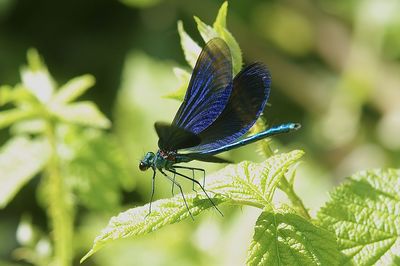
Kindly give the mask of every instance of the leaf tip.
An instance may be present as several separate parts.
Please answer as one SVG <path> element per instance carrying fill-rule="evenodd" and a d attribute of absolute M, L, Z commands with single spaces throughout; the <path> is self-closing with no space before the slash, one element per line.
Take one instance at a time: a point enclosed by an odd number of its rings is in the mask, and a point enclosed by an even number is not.
<path fill-rule="evenodd" d="M 90 251 L 86 253 L 80 260 L 80 264 L 81 264 L 86 261 L 89 257 L 93 255 L 95 252 L 93 249 L 93 248 L 89 250 Z"/>

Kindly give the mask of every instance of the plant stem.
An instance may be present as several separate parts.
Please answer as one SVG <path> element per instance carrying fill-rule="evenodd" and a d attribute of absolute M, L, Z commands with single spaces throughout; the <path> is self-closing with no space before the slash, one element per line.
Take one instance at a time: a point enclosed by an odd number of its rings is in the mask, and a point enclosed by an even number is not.
<path fill-rule="evenodd" d="M 294 209 L 296 210 L 298 214 L 309 220 L 311 219 L 311 218 L 307 210 L 299 196 L 295 193 L 293 187 L 288 181 L 284 175 L 280 181 L 279 186 L 279 188 L 283 191 L 284 191 L 293 205 Z"/>
<path fill-rule="evenodd" d="M 51 122 L 48 123 L 47 137 L 51 146 L 51 155 L 46 169 L 47 175 L 45 190 L 48 210 L 47 211 L 53 232 L 52 234 L 54 249 L 54 265 L 59 266 L 68 266 L 72 264 L 72 245 L 73 223 L 73 212 L 72 205 L 68 197 L 69 193 L 60 172 L 60 162 L 57 150 L 57 139 L 55 129 L 55 124 Z"/>

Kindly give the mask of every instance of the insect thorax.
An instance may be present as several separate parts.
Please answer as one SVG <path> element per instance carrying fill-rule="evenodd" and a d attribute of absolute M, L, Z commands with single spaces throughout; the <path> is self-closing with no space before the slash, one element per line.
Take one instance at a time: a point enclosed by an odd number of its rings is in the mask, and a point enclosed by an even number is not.
<path fill-rule="evenodd" d="M 176 163 L 176 159 L 177 151 L 170 151 L 158 150 L 156 157 L 157 157 L 155 161 L 156 167 L 160 169 L 161 168 L 168 169 L 172 167 L 172 165 Z"/>

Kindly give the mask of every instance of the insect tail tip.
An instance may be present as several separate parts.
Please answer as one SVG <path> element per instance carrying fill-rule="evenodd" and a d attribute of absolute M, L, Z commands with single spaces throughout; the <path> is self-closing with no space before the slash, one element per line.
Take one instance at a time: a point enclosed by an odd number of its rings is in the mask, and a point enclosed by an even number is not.
<path fill-rule="evenodd" d="M 293 123 L 292 128 L 293 130 L 297 130 L 301 128 L 301 124 L 299 123 Z"/>

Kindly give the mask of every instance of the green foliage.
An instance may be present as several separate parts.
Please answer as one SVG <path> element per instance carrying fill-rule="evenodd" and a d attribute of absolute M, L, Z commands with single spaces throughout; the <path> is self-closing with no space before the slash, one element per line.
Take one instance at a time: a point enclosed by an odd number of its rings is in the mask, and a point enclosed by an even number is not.
<path fill-rule="evenodd" d="M 399 174 L 397 170 L 366 172 L 355 176 L 348 182 L 336 189 L 332 194 L 332 200 L 319 212 L 317 221 L 312 219 L 301 199 L 295 192 L 294 186 L 295 170 L 290 173 L 303 155 L 303 151 L 296 151 L 280 154 L 273 154 L 267 140 L 261 142 L 260 153 L 267 158 L 262 164 L 245 161 L 235 165 L 230 165 L 219 171 L 207 176 L 207 189 L 216 205 L 223 204 L 227 205 L 252 206 L 262 210 L 255 225 L 253 238 L 250 245 L 247 258 L 247 265 L 341 265 L 354 263 L 358 265 L 389 264 L 397 264 L 399 250 L 397 228 L 400 205 L 397 193 L 400 189 Z M 190 216 L 182 196 L 178 195 L 171 198 L 159 200 L 152 203 L 152 211 L 149 215 L 149 204 L 127 210 L 110 219 L 109 223 L 95 239 L 92 248 L 80 261 L 83 262 L 102 248 L 115 240 L 146 235 L 165 226 L 179 222 Z M 205 42 L 215 37 L 222 37 L 231 49 L 235 74 L 239 72 L 242 65 L 241 51 L 237 43 L 226 27 L 227 1 L 221 7 L 213 26 L 209 26 L 198 18 L 194 17 L 199 32 Z M 202 48 L 184 31 L 182 22 L 178 21 L 178 29 L 185 58 L 192 69 Z M 184 194 L 189 208 L 193 216 L 213 207 L 204 194 L 199 192 Z M 179 80 L 179 88 L 166 97 L 182 100 L 190 78 L 189 71 L 175 67 L 174 71 Z M 287 206 L 286 202 L 278 202 L 274 196 L 278 188 L 285 195 L 292 206 Z M 267 125 L 260 119 L 252 129 L 252 133 L 264 130 Z"/>
<path fill-rule="evenodd" d="M 272 197 L 279 181 L 287 170 L 292 165 L 302 156 L 303 152 L 299 151 L 294 151 L 290 153 L 277 155 L 269 158 L 264 162 L 260 163 L 243 162 L 237 165 L 230 165 L 212 175 L 207 176 L 207 183 L 206 188 L 214 194 L 213 200 L 216 205 L 223 203 L 238 205 L 248 205 L 262 208 L 270 206 Z M 108 225 L 94 241 L 93 247 L 81 261 L 85 260 L 105 245 L 114 240 L 127 237 L 144 235 L 162 227 L 166 225 L 178 222 L 190 216 L 180 194 L 170 199 L 159 200 L 152 203 L 152 212 L 148 217 L 149 206 L 147 205 L 128 210 L 111 219 Z M 185 195 L 189 207 L 193 215 L 196 215 L 212 206 L 209 200 L 203 195 L 200 198 L 199 194 L 190 193 Z"/>
<path fill-rule="evenodd" d="M 32 140 L 26 137 L 21 136 L 19 137 L 15 137 L 9 140 L 0 150 L 0 167 L 1 171 L 0 180 L 0 208 L 4 208 L 13 198 L 20 188 L 24 186 L 27 182 L 43 169 L 44 165 L 47 163 L 50 153 L 50 148 L 47 142 L 42 138 Z"/>
<path fill-rule="evenodd" d="M 217 37 L 222 38 L 227 44 L 230 49 L 232 58 L 233 68 L 233 74 L 237 74 L 242 68 L 243 62 L 241 51 L 239 45 L 233 36 L 228 30 L 226 26 L 226 21 L 228 2 L 224 2 L 220 8 L 212 27 L 205 23 L 199 18 L 195 16 L 194 17 L 199 32 L 204 42 L 208 42 L 211 39 Z M 178 32 L 180 36 L 182 49 L 184 53 L 186 61 L 190 66 L 193 69 L 196 63 L 198 57 L 201 51 L 200 46 L 185 32 L 182 21 L 178 21 L 177 28 L 178 26 Z M 189 82 L 190 76 L 189 72 L 181 69 L 175 72 L 180 84 L 176 90 L 166 95 L 166 97 L 174 99 L 182 100 Z"/>
<path fill-rule="evenodd" d="M 322 226 L 329 229 L 336 235 L 339 248 L 347 257 L 346 262 L 358 265 L 397 265 L 399 261 L 400 237 L 398 233 L 400 221 L 400 199 L 399 195 L 400 187 L 400 170 L 389 169 L 387 170 L 380 170 L 364 171 L 354 175 L 346 182 L 335 189 L 331 194 L 331 200 L 321 210 L 318 215 L 319 221 Z"/>
<path fill-rule="evenodd" d="M 81 260 L 81 264 L 84 261 L 104 246 L 115 240 L 124 238 L 141 236 L 161 228 L 169 224 L 176 223 L 190 216 L 181 195 L 168 199 L 159 200 L 152 203 L 152 211 L 149 216 L 149 204 L 139 207 L 127 210 L 110 219 L 109 223 L 96 238 L 92 248 Z M 187 202 L 193 216 L 197 215 L 201 212 L 212 207 L 212 205 L 208 199 L 203 197 L 201 198 L 197 195 L 192 193 L 185 196 Z M 215 204 L 223 203 L 223 198 L 214 197 L 213 200 Z"/>
<path fill-rule="evenodd" d="M 263 211 L 256 222 L 255 231 L 252 242 L 250 246 L 247 262 L 248 265 L 338 265 L 341 254 L 338 250 L 334 235 L 326 230 L 315 225 L 310 221 L 287 209 L 273 211 L 269 210 Z"/>
<path fill-rule="evenodd" d="M 73 258 L 73 252 L 72 248 L 75 206 L 75 202 L 71 200 L 74 193 L 89 207 L 95 207 L 87 198 L 91 193 L 79 193 L 79 185 L 83 179 L 88 188 L 99 188 L 99 181 L 94 178 L 84 179 L 85 175 L 75 170 L 85 168 L 98 167 L 92 163 L 105 154 L 113 157 L 103 157 L 110 163 L 98 170 L 103 174 L 107 174 L 109 179 L 119 175 L 117 179 L 126 180 L 127 174 L 123 175 L 122 166 L 115 143 L 101 131 L 97 130 L 97 139 L 87 137 L 91 127 L 102 129 L 110 127 L 110 121 L 102 114 L 94 103 L 88 101 L 74 102 L 77 98 L 94 85 L 94 78 L 90 75 L 86 75 L 72 79 L 58 89 L 56 84 L 36 50 L 32 49 L 27 52 L 28 65 L 21 68 L 21 77 L 22 83 L 15 86 L 0 86 L 0 104 L 8 108 L 0 112 L 0 129 L 11 126 L 12 138 L 0 149 L 0 166 L 1 170 L 0 181 L 0 208 L 4 208 L 30 179 L 36 176 L 42 177 L 38 190 L 40 202 L 46 210 L 52 232 L 52 247 L 49 248 L 55 252 L 45 259 L 56 265 L 70 265 Z M 109 182 L 115 190 L 99 191 L 104 193 L 95 199 L 106 208 L 111 201 L 113 208 L 119 203 L 119 190 L 123 182 Z M 39 265 L 43 258 L 34 255 L 32 243 L 20 242 L 23 246 L 15 252 L 17 257 Z M 70 141 L 71 139 L 94 145 L 82 149 Z M 109 150 L 98 150 L 100 144 Z M 84 167 L 78 164 L 85 159 Z"/>
<path fill-rule="evenodd" d="M 261 163 L 254 163 L 246 161 L 240 163 L 236 165 L 231 165 L 207 177 L 207 189 L 216 193 L 223 195 L 224 198 L 229 199 L 232 204 L 243 204 L 261 208 L 270 207 L 271 202 L 275 191 L 281 179 L 288 169 L 302 157 L 303 153 L 302 151 L 294 151 L 284 154 L 279 154 L 271 157 Z"/>
<path fill-rule="evenodd" d="M 22 246 L 13 251 L 13 257 L 35 265 L 72 265 L 75 252 L 86 245 L 84 229 L 75 234 L 75 219 L 77 206 L 82 206 L 97 213 L 79 212 L 79 223 L 86 219 L 90 234 L 102 223 L 101 214 L 121 211 L 122 190 L 130 190 L 139 183 L 146 186 L 136 190 L 135 199 L 147 194 L 149 179 L 131 178 L 138 165 L 130 162 L 145 146 L 156 145 L 149 133 L 155 118 L 167 118 L 175 108 L 174 103 L 163 103 L 163 113 L 158 107 L 160 90 L 173 86 L 170 63 L 163 64 L 137 53 L 129 57 L 125 67 L 133 71 L 124 73 L 117 109 L 120 122 L 118 137 L 112 132 L 103 132 L 112 125 L 93 102 L 76 100 L 95 84 L 95 78 L 90 75 L 79 76 L 59 86 L 36 51 L 32 49 L 27 54 L 28 64 L 21 69 L 21 84 L 0 86 L 0 130 L 9 127 L 11 136 L 0 149 L 0 208 L 5 208 L 32 178 L 38 178 L 38 200 L 48 216 L 47 225 L 51 232 L 42 232 L 33 220 L 22 218 L 17 230 L 17 241 Z M 355 152 L 361 145 L 372 146 L 373 159 L 387 156 L 378 165 L 397 158 L 398 136 L 397 80 L 393 76 L 399 51 L 398 25 L 385 27 L 397 20 L 395 4 L 376 1 L 338 1 L 322 1 L 322 14 L 318 6 L 298 6 L 285 3 L 261 3 L 248 8 L 249 23 L 243 24 L 243 13 L 234 18 L 237 25 L 242 22 L 244 27 L 236 29 L 249 44 L 257 43 L 252 54 L 274 67 L 274 83 L 297 104 L 312 115 L 305 126 L 317 136 L 312 144 L 321 146 L 319 151 L 332 147 L 362 161 L 364 157 Z M 247 265 L 399 265 L 400 169 L 365 171 L 354 175 L 331 193 L 331 198 L 313 220 L 304 204 L 308 195 L 297 196 L 294 185 L 306 186 L 310 192 L 317 188 L 295 183 L 296 167 L 304 152 L 298 151 L 276 154 L 269 145 L 269 139 L 258 142 L 261 157 L 268 159 L 260 163 L 247 161 L 228 166 L 206 177 L 206 188 L 216 205 L 257 207 L 258 216 L 248 250 Z M 138 241 L 135 253 L 101 261 L 102 265 L 124 265 L 133 258 L 142 264 L 137 251 L 157 250 L 168 241 L 169 255 L 173 265 L 189 265 L 176 263 L 180 254 L 184 253 L 186 261 L 193 264 L 204 261 L 209 265 L 208 257 L 195 258 L 194 249 L 212 249 L 197 240 L 206 226 L 210 233 L 232 223 L 230 209 L 224 210 L 226 218 L 220 219 L 210 202 L 201 192 L 184 194 L 190 209 L 199 224 L 180 223 L 179 232 L 166 230 L 157 232 L 157 244 L 150 237 L 147 246 Z M 83 261 L 115 240 L 142 237 L 165 226 L 183 221 L 190 216 L 179 193 L 173 197 L 152 202 L 152 213 L 148 216 L 149 204 L 123 211 L 115 216 L 97 237 Z M 215 37 L 223 38 L 231 49 L 234 75 L 239 72 L 243 63 L 240 47 L 228 29 L 226 20 L 228 3 L 224 2 L 213 24 L 207 24 L 197 17 L 193 17 L 203 42 Z M 165 97 L 181 100 L 189 83 L 190 75 L 203 45 L 191 39 L 179 20 L 178 27 L 182 49 L 189 68 L 173 68 L 179 81 L 178 89 Z M 361 119 L 371 103 L 381 122 L 377 130 L 379 139 L 393 155 L 366 141 L 374 131 L 359 132 Z M 155 18 L 144 18 L 150 14 L 158 14 L 164 5 L 140 12 L 144 24 L 153 30 L 161 30 Z M 301 177 L 314 172 L 322 181 L 325 173 L 316 169 L 327 163 L 320 159 L 314 165 L 309 159 L 314 155 L 310 152 L 306 162 L 311 171 L 300 173 Z M 332 5 L 347 12 L 346 20 L 338 22 L 324 16 Z M 141 8 L 155 6 L 162 0 L 122 0 L 124 4 Z M 346 168 L 351 160 L 338 158 L 337 152 L 329 152 L 328 165 L 335 161 Z M 198 215 L 207 209 L 213 212 L 211 227 Z M 264 130 L 267 124 L 259 119 L 250 134 Z M 164 23 L 173 17 L 177 3 L 167 5 L 173 12 L 162 18 Z M 374 87 L 381 84 L 379 97 L 374 97 Z M 156 255 L 159 265 L 165 265 L 164 256 Z M 271 44 L 280 53 L 268 54 Z M 251 23 L 257 24 L 257 30 L 251 31 Z M 227 252 L 229 259 L 236 258 L 235 254 Z M 9 241 L 2 230 L 3 243 Z M 191 9 L 181 6 L 178 13 Z M 320 126 L 309 120 L 320 119 Z M 377 119 L 368 114 L 366 121 Z M 229 241 L 238 245 L 244 245 L 241 241 Z M 340 12 L 334 12 L 335 17 L 340 19 Z M 200 6 L 208 9 L 210 2 Z M 185 246 L 173 244 L 180 240 Z M 152 99 L 152 106 L 144 99 Z M 126 154 L 121 153 L 121 142 Z M 234 231 L 243 231 L 239 225 Z M 214 238 L 224 238 L 215 233 Z M 332 83 L 338 84 L 331 91 Z M 1 225 L 8 222 L 6 216 Z"/>
<path fill-rule="evenodd" d="M 61 134 L 64 140 L 63 147 L 68 155 L 63 156 L 63 175 L 67 178 L 72 190 L 80 198 L 80 203 L 90 209 L 100 211 L 112 211 L 119 207 L 121 202 L 121 188 L 128 190 L 134 186 L 134 181 L 127 170 L 125 158 L 123 157 L 116 140 L 114 136 L 95 129 L 84 129 L 73 127 L 68 127 L 63 129 Z"/>

